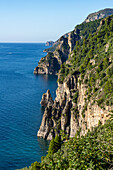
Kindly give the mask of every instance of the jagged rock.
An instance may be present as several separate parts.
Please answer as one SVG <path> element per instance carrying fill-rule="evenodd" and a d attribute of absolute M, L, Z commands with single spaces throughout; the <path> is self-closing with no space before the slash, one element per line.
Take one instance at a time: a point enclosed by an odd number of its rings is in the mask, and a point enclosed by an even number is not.
<path fill-rule="evenodd" d="M 80 128 L 81 130 L 81 135 L 85 135 L 89 128 L 91 131 L 92 127 L 93 127 L 97 126 L 99 121 L 101 121 L 103 125 L 105 122 L 109 117 L 109 110 L 113 110 L 113 106 L 109 107 L 107 105 L 105 110 L 101 108 L 96 104 L 92 105 L 92 101 L 89 101 L 87 108 L 84 113 L 85 117 L 83 117 L 82 112 L 85 105 L 85 94 L 87 89 L 85 84 L 79 84 L 79 82 L 76 76 L 68 76 L 64 82 L 63 84 L 58 84 L 58 87 L 56 93 L 57 95 L 54 101 L 54 104 L 50 106 L 46 104 L 47 106 L 45 110 L 40 128 L 37 134 L 37 136 L 42 137 L 45 139 L 50 140 L 52 139 L 52 137 L 59 133 L 61 129 L 68 133 L 70 137 L 74 137 L 76 133 Z M 73 96 L 76 91 L 78 91 L 79 95 L 79 96 L 77 100 L 77 104 L 76 105 L 73 101 Z M 77 111 L 73 109 L 78 108 Z"/>
<path fill-rule="evenodd" d="M 34 74 L 51 74 L 49 75 L 53 74 L 56 74 L 60 68 L 60 65 L 57 59 L 58 58 L 55 58 L 53 53 L 48 53 L 48 55 L 47 56 L 42 58 L 39 62 L 38 65 L 34 70 Z"/>
<path fill-rule="evenodd" d="M 43 57 L 39 62 L 37 67 L 34 70 L 34 74 L 57 74 L 60 68 L 60 65 L 64 63 L 67 59 L 69 54 L 74 48 L 77 40 L 79 40 L 83 38 L 83 35 L 80 35 L 81 30 L 75 27 L 76 28 L 72 31 L 68 33 L 67 33 L 59 38 L 54 44 L 54 48 L 51 47 L 50 50 L 44 50 L 44 52 L 48 52 L 47 56 Z M 97 20 L 101 18 L 104 18 L 112 14 L 113 14 L 113 9 L 106 9 L 93 13 L 89 15 L 88 16 L 84 22 L 86 23 L 92 21 Z M 101 27 L 103 23 L 103 21 L 102 20 L 100 26 Z M 49 43 L 50 42 L 46 43 L 49 44 Z"/>
<path fill-rule="evenodd" d="M 53 122 L 51 118 L 52 114 L 51 116 L 52 107 L 50 106 L 47 108 L 46 108 L 44 113 L 41 125 L 39 130 L 37 134 L 38 137 L 41 137 L 45 139 L 51 140 L 52 138 L 52 136 L 50 132 L 51 132 L 51 128 L 53 124 Z"/>
<path fill-rule="evenodd" d="M 108 85 L 113 82 L 104 83 L 105 85 L 100 85 L 101 79 L 96 78 L 96 72 L 98 67 L 98 63 L 96 63 L 96 58 L 98 58 L 98 52 L 93 56 L 95 57 L 90 58 L 88 62 L 92 65 L 91 70 L 86 68 L 85 74 L 81 74 L 79 70 L 79 66 L 76 71 L 71 65 L 73 61 L 69 56 L 68 64 L 65 68 L 71 72 L 65 75 L 59 71 L 58 80 L 63 77 L 63 81 L 58 81 L 58 87 L 56 91 L 56 97 L 53 104 L 49 104 L 49 99 L 48 101 L 47 94 L 41 98 L 43 98 L 42 102 L 45 107 L 45 110 L 40 128 L 37 134 L 39 137 L 43 137 L 45 139 L 51 140 L 55 135 L 60 133 L 60 129 L 61 130 L 65 131 L 70 137 L 74 137 L 77 131 L 79 131 L 80 135 L 84 135 L 90 130 L 91 130 L 98 125 L 99 121 L 104 124 L 107 119 L 109 119 L 110 112 L 113 112 L 112 100 L 109 105 L 109 100 L 105 100 L 108 95 L 106 94 L 106 83 L 107 85 L 107 92 L 109 87 Z M 69 50 L 72 48 L 71 43 L 72 43 L 71 39 L 68 39 L 62 36 L 60 40 L 60 44 L 58 45 L 58 49 L 54 53 L 50 54 L 49 58 L 53 58 L 57 60 L 59 65 L 64 61 L 57 56 L 59 53 L 64 54 L 64 53 L 68 54 Z M 110 53 L 108 60 L 112 63 L 112 53 L 109 52 L 108 42 L 104 47 L 102 52 L 105 51 Z M 50 66 L 51 68 L 51 60 L 50 63 L 44 64 L 42 65 L 45 69 L 48 65 L 48 72 L 47 73 L 53 73 L 54 69 L 50 72 L 49 71 Z M 103 20 L 97 30 L 96 34 L 98 35 L 98 32 L 105 20 Z M 69 49 L 64 48 L 68 40 Z M 72 34 L 77 34 L 77 29 L 74 33 Z M 111 20 L 108 16 L 107 21 Z M 109 69 L 112 65 L 110 62 Z M 71 38 L 71 34 L 70 32 L 69 38 Z M 48 57 L 47 55 L 46 59 L 47 61 Z M 41 68 L 41 62 L 39 67 Z M 80 57 L 79 52 L 78 57 Z M 113 16 L 111 19 L 113 20 Z M 101 56 L 100 54 L 100 57 L 102 60 Z M 106 72 L 104 68 L 105 74 Z M 91 84 L 91 80 L 93 80 Z M 109 98 L 110 100 L 113 98 Z M 108 78 L 108 76 L 105 77 Z M 104 64 L 104 59 L 103 62 Z"/>
<path fill-rule="evenodd" d="M 53 46 L 54 42 L 52 41 L 47 41 L 46 44 L 46 46 Z"/>
<path fill-rule="evenodd" d="M 89 15 L 88 16 L 84 22 L 87 22 L 85 23 L 96 20 L 103 18 L 104 18 L 113 14 L 113 9 L 112 9 L 106 8 L 108 9 L 101 10 L 97 12 L 93 13 Z"/>
<path fill-rule="evenodd" d="M 52 106 L 54 102 L 53 103 L 52 97 L 50 93 L 50 90 L 46 90 L 48 91 L 42 95 L 42 98 L 40 104 L 45 107 L 48 106 L 46 105 Z"/>

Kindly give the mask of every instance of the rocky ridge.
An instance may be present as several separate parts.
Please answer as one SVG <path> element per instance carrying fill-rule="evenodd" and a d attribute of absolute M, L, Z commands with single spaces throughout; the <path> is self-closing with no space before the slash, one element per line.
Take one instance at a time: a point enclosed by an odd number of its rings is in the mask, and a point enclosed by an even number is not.
<path fill-rule="evenodd" d="M 95 30 L 95 24 L 93 25 L 91 30 L 88 30 L 88 26 L 87 24 L 87 28 L 84 32 L 83 30 L 83 26 L 84 28 L 88 22 L 97 20 L 103 18 L 104 18 L 112 14 L 113 14 L 113 9 L 106 9 L 99 11 L 95 13 L 90 14 L 86 19 L 82 25 L 81 24 L 77 26 L 76 26 L 74 30 L 68 33 L 67 33 L 61 37 L 55 42 L 51 48 L 45 50 L 43 51 L 49 53 L 39 61 L 38 65 L 34 70 L 34 74 L 57 74 L 60 68 L 60 65 L 64 63 L 68 58 L 68 55 L 71 53 L 75 46 L 77 41 L 81 39 L 82 42 L 83 38 L 87 38 L 87 37 L 89 33 L 93 33 L 97 30 Z M 99 22 L 96 22 L 97 25 L 96 26 L 99 25 Z"/>
<path fill-rule="evenodd" d="M 98 11 L 98 12 L 93 13 L 89 15 L 88 16 L 84 22 L 87 22 L 85 23 L 89 22 L 103 18 L 107 18 L 105 17 L 109 16 L 113 14 L 113 9 L 106 8 L 106 9 Z"/>

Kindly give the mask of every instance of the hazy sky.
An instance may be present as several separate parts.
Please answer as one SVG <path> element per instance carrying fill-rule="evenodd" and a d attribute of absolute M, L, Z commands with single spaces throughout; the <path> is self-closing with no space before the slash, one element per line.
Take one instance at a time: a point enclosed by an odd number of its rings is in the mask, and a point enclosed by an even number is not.
<path fill-rule="evenodd" d="M 0 42 L 45 42 L 48 40 L 52 40 L 54 41 L 58 39 L 61 35 L 74 29 L 74 27 L 84 21 L 88 14 L 95 12 L 101 9 L 108 8 L 113 8 L 113 0 L 0 0 Z"/>

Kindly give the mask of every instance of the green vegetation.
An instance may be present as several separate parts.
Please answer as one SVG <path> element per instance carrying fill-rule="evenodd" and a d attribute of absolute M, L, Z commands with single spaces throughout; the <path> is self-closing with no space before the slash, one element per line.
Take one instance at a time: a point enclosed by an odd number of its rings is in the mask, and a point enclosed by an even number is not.
<path fill-rule="evenodd" d="M 90 132 L 90 131 L 84 136 L 79 137 L 79 132 L 77 133 L 75 137 L 70 139 L 63 143 L 61 147 L 57 152 L 49 154 L 43 159 L 40 165 L 40 169 L 42 170 L 45 169 L 49 170 L 50 169 L 58 170 L 57 169 L 65 170 L 69 169 L 86 170 L 90 169 L 94 170 L 96 169 L 100 170 L 100 169 L 104 170 L 109 170 L 113 168 L 113 144 L 112 146 L 113 138 L 113 119 L 106 121 L 105 125 L 102 125 L 100 121 L 99 124 L 99 126 L 93 129 L 94 130 Z M 53 143 L 53 139 L 50 144 Z"/>
<path fill-rule="evenodd" d="M 111 105 L 113 100 L 113 47 L 113 15 L 103 19 L 88 23 L 84 23 L 80 25 L 78 25 L 75 29 L 79 36 L 83 36 L 83 38 L 76 41 L 75 47 L 68 59 L 68 64 L 63 64 L 59 72 L 59 83 L 64 83 L 65 79 L 69 74 L 78 76 L 81 79 L 79 81 L 88 85 L 87 90 L 87 101 L 89 101 L 91 97 L 94 98 L 98 96 L 98 99 L 95 100 L 100 107 L 103 107 L 106 103 L 107 101 L 107 105 Z M 72 101 L 76 102 L 75 96 L 74 96 Z M 87 79 L 84 75 L 88 75 Z M 99 27 L 99 25 L 100 21 L 101 23 Z"/>
<path fill-rule="evenodd" d="M 55 140 L 53 137 L 50 143 L 48 151 L 48 155 L 52 155 L 54 153 L 58 151 L 59 148 L 60 150 L 61 144 L 60 136 L 56 135 Z"/>
<path fill-rule="evenodd" d="M 99 106 L 104 109 L 104 106 L 113 106 L 113 15 L 104 19 L 88 23 L 84 23 L 76 27 L 74 31 L 76 31 L 76 37 L 72 37 L 77 40 L 74 46 L 74 49 L 69 56 L 68 60 L 62 64 L 59 72 L 59 76 L 58 81 L 61 85 L 66 80 L 67 76 L 73 75 L 77 78 L 79 85 L 84 85 L 86 90 L 85 93 L 85 103 L 81 113 L 84 121 L 85 121 L 85 112 L 87 109 L 87 105 L 90 100 L 93 104 L 95 103 Z M 68 135 L 64 131 L 60 131 L 60 136 L 56 135 L 56 137 L 51 140 L 47 156 L 42 158 L 41 164 L 36 163 L 32 164 L 33 168 L 40 167 L 41 170 L 46 169 L 56 169 L 65 170 L 69 169 L 86 170 L 109 170 L 113 169 L 113 110 L 111 110 L 111 117 L 104 125 L 99 121 L 98 127 L 92 128 L 92 131 L 88 130 L 88 133 L 84 136 L 80 136 L 81 129 L 79 129 L 74 138 L 69 139 Z M 74 103 L 74 107 L 72 109 L 73 112 L 75 112 L 75 120 L 80 116 L 79 113 L 77 104 L 78 96 L 78 90 L 73 89 L 75 91 L 71 91 L 72 95 L 72 103 Z M 67 39 L 66 38 L 63 46 L 64 50 L 68 50 Z"/>

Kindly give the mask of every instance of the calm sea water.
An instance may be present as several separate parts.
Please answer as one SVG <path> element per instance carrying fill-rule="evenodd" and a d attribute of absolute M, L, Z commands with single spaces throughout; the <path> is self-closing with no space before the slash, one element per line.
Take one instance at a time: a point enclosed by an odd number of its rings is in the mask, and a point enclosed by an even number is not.
<path fill-rule="evenodd" d="M 11 170 L 28 166 L 35 161 L 40 161 L 41 157 L 42 156 L 46 155 L 49 143 L 43 139 L 37 138 L 37 130 L 39 129 L 43 113 L 40 105 L 40 101 L 43 93 L 49 88 L 54 99 L 55 97 L 55 91 L 57 87 L 56 79 L 57 81 L 57 76 L 37 75 L 36 77 L 33 73 L 34 69 L 41 57 L 47 55 L 43 51 L 45 48 L 45 44 L 24 44 L 2 43 L 0 46 L 0 170 Z"/>

